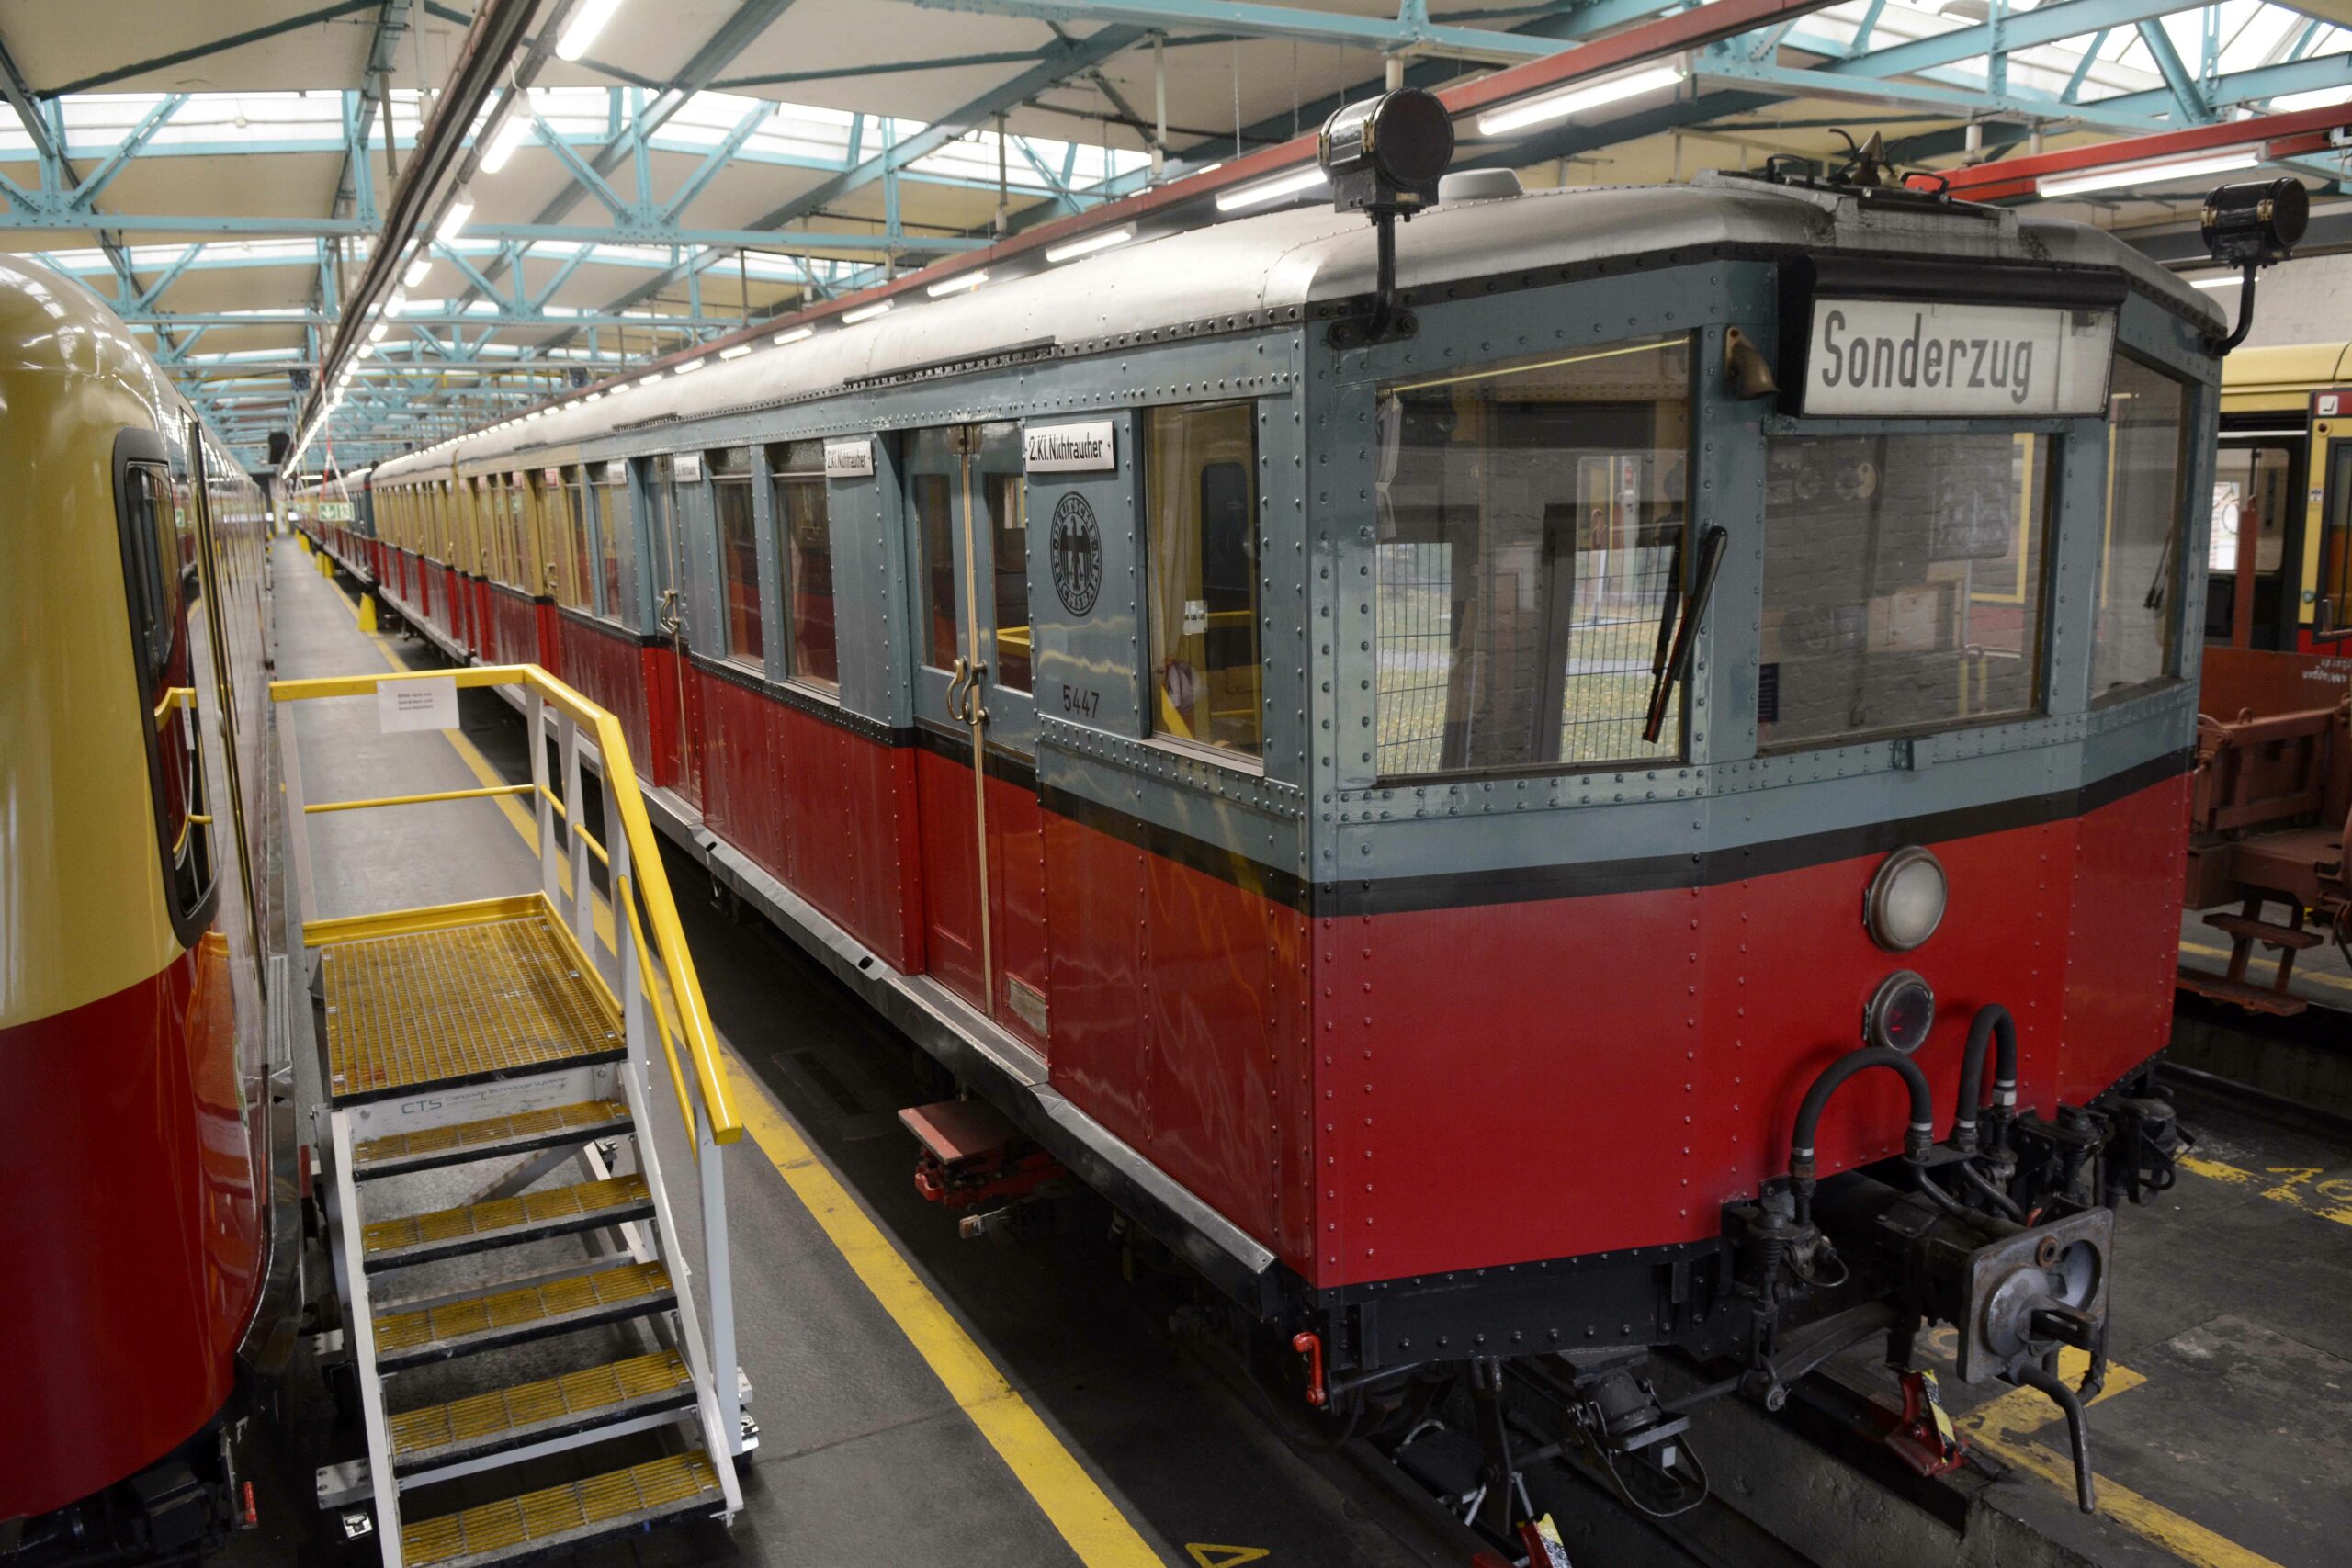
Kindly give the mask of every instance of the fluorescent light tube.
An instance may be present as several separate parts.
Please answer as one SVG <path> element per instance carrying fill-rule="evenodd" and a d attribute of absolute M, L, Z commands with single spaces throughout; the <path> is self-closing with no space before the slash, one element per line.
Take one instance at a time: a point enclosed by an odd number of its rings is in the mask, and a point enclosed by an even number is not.
<path fill-rule="evenodd" d="M 472 215 L 476 206 L 469 186 L 461 183 L 435 231 L 435 239 L 446 244 L 454 241 Z"/>
<path fill-rule="evenodd" d="M 1685 67 L 1678 62 L 1651 66 L 1506 105 L 1479 117 L 1476 127 L 1482 136 L 1493 137 L 1679 85 L 1689 75 Z"/>
<path fill-rule="evenodd" d="M 672 367 L 672 373 L 682 376 L 699 370 L 705 367 L 707 360 L 703 357 L 697 357 L 677 364 Z"/>
<path fill-rule="evenodd" d="M 984 269 L 948 278 L 928 286 L 926 291 L 928 297 L 935 299 L 978 288 L 988 281 L 989 275 Z"/>
<path fill-rule="evenodd" d="M 478 167 L 483 173 L 495 174 L 503 170 L 517 149 L 531 132 L 528 115 L 519 103 L 509 112 L 481 154 Z"/>
<path fill-rule="evenodd" d="M 2037 195 L 2048 198 L 2162 183 L 2256 168 L 2263 161 L 2260 149 L 2248 147 L 2221 152 L 2042 176 L 2036 181 Z"/>
<path fill-rule="evenodd" d="M 853 325 L 883 315 L 894 309 L 895 300 L 886 299 L 847 311 L 840 319 L 844 325 Z"/>
<path fill-rule="evenodd" d="M 781 346 L 805 340 L 813 335 L 814 328 L 807 324 L 774 334 L 771 341 L 774 345 Z"/>
<path fill-rule="evenodd" d="M 1048 249 L 1045 255 L 1048 264 L 1057 264 L 1122 244 L 1134 239 L 1136 231 L 1129 225 L 1083 237 Z"/>
<path fill-rule="evenodd" d="M 1230 212 L 1265 205 L 1328 184 L 1328 175 L 1318 165 L 1290 173 L 1258 184 L 1223 192 L 1216 197 L 1216 204 L 1219 211 Z"/>
<path fill-rule="evenodd" d="M 737 344 L 720 351 L 718 356 L 722 360 L 733 360 L 746 355 L 752 351 L 750 344 Z"/>
<path fill-rule="evenodd" d="M 568 62 L 578 61 L 592 45 L 620 5 L 620 0 L 585 0 L 560 38 L 556 50 L 557 57 Z"/>

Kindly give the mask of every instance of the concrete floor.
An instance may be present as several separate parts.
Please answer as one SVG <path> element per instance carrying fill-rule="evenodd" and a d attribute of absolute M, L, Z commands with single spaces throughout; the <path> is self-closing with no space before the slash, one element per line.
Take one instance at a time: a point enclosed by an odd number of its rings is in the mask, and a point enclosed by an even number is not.
<path fill-rule="evenodd" d="M 2200 1140 L 2177 1189 L 2120 1217 L 2113 1350 L 2120 1367 L 2092 1424 L 2106 1510 L 2095 1520 L 2073 1512 L 2060 1425 L 2004 1390 L 1947 1385 L 1948 1399 L 1987 1454 L 1966 1533 L 1921 1520 L 1870 1489 L 1818 1489 L 1844 1516 L 1806 1553 L 1817 1561 L 2215 1564 L 2219 1568 L 2335 1563 L 2352 1523 L 2352 1150 L 2343 1137 L 2241 1103 L 2183 1093 L 2181 1111 Z M 1078 1203 L 1069 1230 L 1011 1244 L 958 1242 L 950 1221 L 912 1191 L 910 1146 L 893 1112 L 939 1092 L 910 1049 L 775 931 L 718 910 L 692 863 L 673 854 L 671 870 L 716 1019 L 752 1089 L 768 1096 L 938 1303 L 962 1327 L 1161 1562 L 1216 1564 L 1253 1547 L 1272 1564 L 1462 1562 L 1341 1466 L 1296 1450 L 1222 1360 L 1198 1351 L 1172 1323 L 1184 1298 L 1175 1282 L 1140 1272 L 1130 1284 L 1102 1212 Z M 747 1140 L 728 1168 L 743 1355 L 763 1434 L 733 1530 L 691 1526 L 581 1554 L 601 1562 L 1046 1563 L 1081 1560 L 765 1157 Z M 469 803 L 334 818 L 319 839 L 323 912 L 483 896 L 532 885 L 529 848 L 492 804 Z M 298 715 L 311 798 L 463 786 L 528 771 L 519 722 L 495 696 L 467 694 L 465 735 L 478 763 L 437 735 L 380 737 L 367 703 Z M 422 643 L 360 634 L 348 601 L 282 542 L 277 592 L 282 677 L 382 669 L 392 657 L 435 664 Z M 265 1488 L 266 1528 L 238 1555 L 269 1562 L 335 1551 L 304 1500 L 311 1465 L 356 1450 L 314 1408 L 277 1452 Z M 1693 1538 L 1581 1527 L 1570 1535 L 1580 1564 L 1761 1561 Z M 1753 1518 L 1794 1480 L 1787 1461 L 1711 1454 L 1719 1494 Z M 1868 1382 L 1867 1356 L 1846 1374 Z"/>

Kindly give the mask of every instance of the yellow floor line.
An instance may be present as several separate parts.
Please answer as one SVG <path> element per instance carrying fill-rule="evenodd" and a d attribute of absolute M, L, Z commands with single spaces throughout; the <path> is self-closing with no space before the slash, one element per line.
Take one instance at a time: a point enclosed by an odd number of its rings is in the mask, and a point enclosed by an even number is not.
<path fill-rule="evenodd" d="M 2038 1434 L 2064 1418 L 2053 1403 L 2038 1391 L 2018 1388 L 1960 1417 L 1956 1424 L 1979 1447 L 2072 1493 L 2075 1483 L 2071 1458 L 2039 1442 Z M 2278 1564 L 2176 1513 L 2106 1476 L 2097 1476 L 2097 1499 L 2101 1514 L 2197 1568 L 2279 1568 Z M 2091 1403 L 2097 1404 L 2145 1382 L 2145 1376 L 2119 1365 L 2110 1365 L 2105 1388 Z M 2070 1384 L 2078 1383 L 2088 1363 L 2085 1354 L 2070 1348 L 2063 1351 L 2060 1373 Z"/>
<path fill-rule="evenodd" d="M 2176 1158 L 2181 1168 L 2207 1179 L 2258 1190 L 2262 1197 L 2297 1208 L 2323 1219 L 2352 1227 L 2352 1179 L 2326 1176 L 2326 1168 L 2271 1168 L 2262 1174 L 2201 1156 L 2180 1156 Z M 2273 1182 L 2267 1178 L 2285 1178 Z"/>
<path fill-rule="evenodd" d="M 2293 982 L 2305 982 L 2352 990 L 2352 978 L 2324 971 L 2298 967 L 2293 974 Z M 2226 964 L 2232 957 L 2232 952 L 2183 939 L 2179 944 L 2179 953 L 2217 959 Z M 2265 957 L 2257 952 L 2253 962 L 2258 964 L 2268 964 L 2275 974 L 2275 961 Z"/>
<path fill-rule="evenodd" d="M 1082 1562 L 1093 1568 L 1159 1567 L 1162 1559 L 920 1278 L 799 1135 L 757 1077 L 730 1054 L 729 1072 L 749 1089 L 741 1100 L 746 1126 L 753 1139 L 843 1258 Z M 485 784 L 506 783 L 460 731 L 441 732 Z M 496 801 L 526 844 L 537 850 L 537 821 L 508 796 Z M 396 669 L 406 668 L 379 637 L 373 637 L 379 654 Z M 598 897 L 599 931 L 609 936 L 609 904 Z"/>
<path fill-rule="evenodd" d="M 769 1098 L 763 1085 L 735 1062 L 729 1066 L 751 1087 L 741 1101 L 746 1128 L 854 1271 L 941 1380 L 951 1396 L 998 1452 L 1079 1557 L 1089 1565 L 1160 1564 L 1161 1559 L 934 1295 L 813 1153 Z"/>

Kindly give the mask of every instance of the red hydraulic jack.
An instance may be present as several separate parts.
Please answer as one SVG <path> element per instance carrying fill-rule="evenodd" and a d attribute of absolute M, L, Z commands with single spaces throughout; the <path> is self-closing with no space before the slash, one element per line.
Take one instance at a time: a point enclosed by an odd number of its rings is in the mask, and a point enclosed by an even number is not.
<path fill-rule="evenodd" d="M 1881 1425 L 1883 1441 L 1906 1464 L 1923 1477 L 1940 1476 L 1957 1468 L 1967 1458 L 1967 1449 L 1942 1406 L 1933 1371 L 1908 1369 L 1898 1374 L 1905 1402 L 1899 1415 L 1872 1401 L 1871 1410 Z"/>
<path fill-rule="evenodd" d="M 978 1100 L 950 1100 L 900 1110 L 899 1120 L 921 1144 L 914 1180 L 920 1195 L 950 1210 L 967 1210 L 1000 1200 L 1004 1205 L 985 1213 L 966 1213 L 959 1221 L 959 1233 L 969 1239 L 1010 1223 L 1012 1204 L 1034 1195 L 1039 1187 L 1067 1174 L 1064 1167 L 995 1110 Z"/>

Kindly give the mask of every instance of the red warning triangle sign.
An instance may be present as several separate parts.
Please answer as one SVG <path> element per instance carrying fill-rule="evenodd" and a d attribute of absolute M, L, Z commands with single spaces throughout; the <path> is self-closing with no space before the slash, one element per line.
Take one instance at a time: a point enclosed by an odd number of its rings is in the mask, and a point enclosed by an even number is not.
<path fill-rule="evenodd" d="M 1187 1543 L 1185 1550 L 1199 1568 L 1237 1568 L 1240 1564 L 1256 1562 L 1271 1555 L 1270 1549 L 1203 1543 Z"/>

